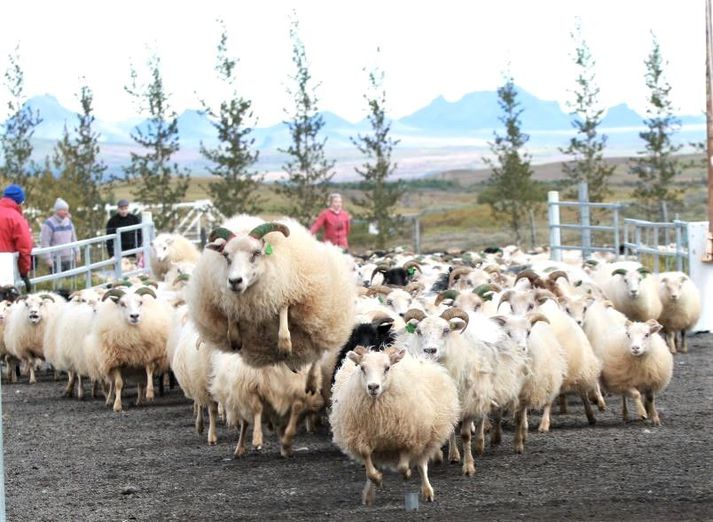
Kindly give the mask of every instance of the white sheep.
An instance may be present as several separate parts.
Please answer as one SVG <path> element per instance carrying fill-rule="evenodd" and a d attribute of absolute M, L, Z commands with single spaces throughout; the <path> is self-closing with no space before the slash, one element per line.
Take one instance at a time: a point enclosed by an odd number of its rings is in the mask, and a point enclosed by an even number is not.
<path fill-rule="evenodd" d="M 307 393 L 305 389 L 308 376 L 307 366 L 295 373 L 284 364 L 278 364 L 257 368 L 248 365 L 239 354 L 214 350 L 211 356 L 212 371 L 209 388 L 212 398 L 223 405 L 228 425 L 235 426 L 240 425 L 240 436 L 234 453 L 234 457 L 243 457 L 246 452 L 246 435 L 249 424 L 253 425 L 252 447 L 257 450 L 261 449 L 263 444 L 262 424 L 263 414 L 277 427 L 281 445 L 281 456 L 286 457 L 292 456 L 292 441 L 297 429 L 299 420 L 303 413 L 319 411 L 323 405 L 321 393 Z"/>
<path fill-rule="evenodd" d="M 233 229 L 221 228 L 211 233 L 211 242 L 204 251 L 191 277 L 188 287 L 190 314 L 202 338 L 219 348 L 228 351 L 239 350 L 246 363 L 258 367 L 284 362 L 294 369 L 310 363 L 316 363 L 325 352 L 338 350 L 350 336 L 356 292 L 344 255 L 338 247 L 317 241 L 306 229 L 294 220 L 286 219 L 279 222 L 267 223 L 252 216 L 241 216 L 227 224 Z"/>
<path fill-rule="evenodd" d="M 187 239 L 179 234 L 162 233 L 157 235 L 151 243 L 150 256 L 150 265 L 152 273 L 157 279 L 162 280 L 171 268 L 173 263 L 185 262 L 194 264 L 198 262 L 200 253 L 196 246 Z"/>
<path fill-rule="evenodd" d="M 30 376 L 29 381 L 31 385 L 36 382 L 34 359 L 44 359 L 43 345 L 45 328 L 50 318 L 58 312 L 60 305 L 64 300 L 60 296 L 47 293 L 36 293 L 19 297 L 11 307 L 4 333 L 4 341 L 9 353 L 29 366 Z"/>
<path fill-rule="evenodd" d="M 657 276 L 650 273 L 644 266 L 636 269 L 623 267 L 619 267 L 614 269 L 602 287 L 607 297 L 615 308 L 634 321 L 645 321 L 651 319 L 658 319 L 661 313 L 662 305 L 659 297 Z"/>
<path fill-rule="evenodd" d="M 196 414 L 196 431 L 201 434 L 204 428 L 203 421 L 203 409 L 208 408 L 209 424 L 207 439 L 209 446 L 217 443 L 216 426 L 216 419 L 218 406 L 211 396 L 209 389 L 209 384 L 211 372 L 211 357 L 212 349 L 205 343 L 199 343 L 199 337 L 195 327 L 188 317 L 188 308 L 184 306 L 175 313 L 171 330 L 167 343 L 167 353 L 171 368 L 186 397 L 193 400 Z"/>
<path fill-rule="evenodd" d="M 334 443 L 346 454 L 365 465 L 367 478 L 361 499 L 365 505 L 372 505 L 375 498 L 375 487 L 382 484 L 383 475 L 376 467 L 383 465 L 394 467 L 406 478 L 410 477 L 412 465 L 416 465 L 421 478 L 421 492 L 425 500 L 434 501 L 434 492 L 428 478 L 428 461 L 440 452 L 441 446 L 453 431 L 459 417 L 458 395 L 455 385 L 445 370 L 437 364 L 407 356 L 405 351 L 389 348 L 382 352 L 369 352 L 362 346 L 348 354 L 348 358 L 337 373 L 332 395 L 332 407 L 330 415 Z"/>
<path fill-rule="evenodd" d="M 679 272 L 664 272 L 659 275 L 659 295 L 663 308 L 658 320 L 662 326 L 670 350 L 674 353 L 678 350 L 684 353 L 688 351 L 688 345 L 686 337 L 686 331 L 697 323 L 701 312 L 701 303 L 699 290 L 686 274 Z"/>
<path fill-rule="evenodd" d="M 143 389 L 140 373 L 145 373 L 146 400 L 154 400 L 153 375 L 158 371 L 163 372 L 168 369 L 166 343 L 169 331 L 171 315 L 168 305 L 157 300 L 152 289 L 148 287 L 126 289 L 114 288 L 105 293 L 99 306 L 89 340 L 99 345 L 89 349 L 98 349 L 101 365 L 99 373 L 111 379 L 115 395 L 113 410 L 119 413 L 122 409 L 122 392 L 125 376 L 135 376 L 139 381 L 138 388 L 137 405 L 141 401 Z"/>
<path fill-rule="evenodd" d="M 16 376 L 14 369 L 17 363 L 17 359 L 8 352 L 4 340 L 4 331 L 11 308 L 12 302 L 8 300 L 2 300 L 0 303 L 0 359 L 4 361 L 6 366 L 6 379 L 11 382 L 16 382 Z"/>

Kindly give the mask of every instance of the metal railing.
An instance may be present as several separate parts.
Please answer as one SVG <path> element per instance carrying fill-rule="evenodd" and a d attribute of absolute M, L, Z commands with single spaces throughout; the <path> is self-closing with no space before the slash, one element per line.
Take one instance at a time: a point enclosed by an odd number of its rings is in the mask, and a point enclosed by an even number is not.
<path fill-rule="evenodd" d="M 83 278 L 83 286 L 86 288 L 97 285 L 96 276 L 103 280 L 111 278 L 118 280 L 128 276 L 140 274 L 149 270 L 148 262 L 150 246 L 155 234 L 153 222 L 146 221 L 136 225 L 118 228 L 115 233 L 103 235 L 66 244 L 32 249 L 32 266 L 29 276 L 32 286 L 48 282 L 52 282 L 52 288 L 56 288 L 58 282 L 67 280 L 71 289 L 77 289 L 79 279 Z M 136 248 L 123 250 L 122 245 L 122 234 L 141 231 L 142 241 Z M 140 256 L 145 260 L 144 268 L 134 264 L 126 271 L 123 262 L 128 256 Z M 112 241 L 114 256 L 109 258 L 107 246 Z M 46 273 L 38 267 L 51 264 Z M 75 252 L 79 252 L 81 261 L 77 262 Z M 61 254 L 70 251 L 70 256 Z M 14 278 L 19 282 L 19 273 Z"/>
<path fill-rule="evenodd" d="M 675 265 L 675 271 L 688 271 L 688 247 L 687 243 L 688 233 L 688 223 L 680 220 L 675 220 L 671 223 L 663 222 L 653 222 L 635 219 L 624 219 L 624 240 L 623 245 L 628 255 L 635 254 L 640 262 L 643 256 L 651 256 L 653 260 L 653 271 L 657 273 L 660 271 L 660 260 L 664 257 L 664 271 L 673 270 Z"/>

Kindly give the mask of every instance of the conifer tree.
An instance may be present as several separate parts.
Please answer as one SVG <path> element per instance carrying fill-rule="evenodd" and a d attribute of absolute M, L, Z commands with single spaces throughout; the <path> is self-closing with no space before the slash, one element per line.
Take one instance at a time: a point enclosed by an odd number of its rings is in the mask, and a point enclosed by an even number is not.
<path fill-rule="evenodd" d="M 218 111 L 214 110 L 205 100 L 201 102 L 206 113 L 213 119 L 212 123 L 217 131 L 219 144 L 215 147 L 210 147 L 201 142 L 200 153 L 214 165 L 207 170 L 219 180 L 209 184 L 209 193 L 217 209 L 225 215 L 230 216 L 239 213 L 257 214 L 261 211 L 263 202 L 257 193 L 264 177 L 252 169 L 258 159 L 259 151 L 253 149 L 255 139 L 250 136 L 254 119 L 250 101 L 239 95 L 236 86 L 236 77 L 235 70 L 237 59 L 229 57 L 227 47 L 227 31 L 221 20 L 222 29 L 217 49 L 218 54 L 215 69 L 219 78 L 228 90 L 227 98 L 221 102 Z"/>
<path fill-rule="evenodd" d="M 277 191 L 288 200 L 287 214 L 296 219 L 304 225 L 308 227 L 325 204 L 329 190 L 328 184 L 334 175 L 333 169 L 335 162 L 326 158 L 325 152 L 326 138 L 320 138 L 320 132 L 324 125 L 324 119 L 318 110 L 318 101 L 312 79 L 304 45 L 299 35 L 299 23 L 293 15 L 290 31 L 290 35 L 293 47 L 292 58 L 296 71 L 291 78 L 296 85 L 287 89 L 294 102 L 294 108 L 288 112 L 290 119 L 285 122 L 289 130 L 292 140 L 287 149 L 277 149 L 289 157 L 283 168 L 288 178 L 277 185 Z"/>
<path fill-rule="evenodd" d="M 170 107 L 169 100 L 160 71 L 160 59 L 154 55 L 147 61 L 150 77 L 149 83 L 139 85 L 137 70 L 132 65 L 130 73 L 131 83 L 125 87 L 125 91 L 133 98 L 140 113 L 148 115 L 148 119 L 142 124 L 135 127 L 131 134 L 133 141 L 142 148 L 142 152 L 131 152 L 130 165 L 124 168 L 125 180 L 131 184 L 133 194 L 137 201 L 159 208 L 152 218 L 158 231 L 171 231 L 177 225 L 178 213 L 174 205 L 183 201 L 190 183 L 190 174 L 188 169 L 180 168 L 172 158 L 180 149 L 177 115 Z"/>

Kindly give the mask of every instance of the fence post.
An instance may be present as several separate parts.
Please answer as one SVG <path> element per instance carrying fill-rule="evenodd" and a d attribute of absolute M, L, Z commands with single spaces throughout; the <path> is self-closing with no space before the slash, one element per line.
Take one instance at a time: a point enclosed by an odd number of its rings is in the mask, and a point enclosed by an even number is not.
<path fill-rule="evenodd" d="M 90 288 L 92 285 L 92 274 L 88 267 L 91 265 L 91 245 L 87 245 L 85 248 L 84 261 L 85 259 L 85 265 L 87 268 L 87 272 L 85 278 L 85 288 Z"/>
<path fill-rule="evenodd" d="M 641 229 L 639 225 L 635 223 L 635 239 L 636 249 L 637 259 L 640 263 L 641 261 Z"/>
<path fill-rule="evenodd" d="M 115 273 L 115 280 L 119 282 L 122 278 L 122 255 L 121 232 L 115 232 L 114 247 Z"/>
<path fill-rule="evenodd" d="M 582 227 L 581 236 L 583 261 L 589 258 L 591 254 L 591 238 L 590 219 L 590 207 L 585 203 L 588 203 L 588 186 L 586 182 L 580 182 L 578 186 L 578 191 L 579 195 L 578 200 L 580 204 L 580 223 Z"/>
<path fill-rule="evenodd" d="M 142 229 L 143 255 L 143 261 L 144 269 L 148 271 L 153 275 L 155 275 L 151 272 L 150 259 L 150 252 L 151 244 L 155 236 L 155 229 L 153 223 L 151 212 L 146 211 L 142 213 L 142 224 L 146 225 Z"/>
<path fill-rule="evenodd" d="M 558 191 L 548 191 L 548 216 L 549 226 L 550 254 L 551 260 L 556 261 L 562 261 L 561 243 L 560 215 L 559 200 L 559 195 Z"/>
<path fill-rule="evenodd" d="M 619 208 L 617 205 L 613 210 L 613 218 L 614 238 L 615 256 L 615 260 L 618 261 L 620 253 L 620 242 L 619 219 Z"/>
<path fill-rule="evenodd" d="M 683 271 L 683 257 L 682 238 L 682 234 L 681 225 L 676 219 L 675 224 L 676 256 L 675 254 L 676 266 L 676 271 Z M 689 269 L 690 272 L 690 266 Z"/>
<path fill-rule="evenodd" d="M 421 251 L 420 223 L 420 217 L 415 215 L 414 220 L 414 231 L 415 253 L 420 255 Z"/>

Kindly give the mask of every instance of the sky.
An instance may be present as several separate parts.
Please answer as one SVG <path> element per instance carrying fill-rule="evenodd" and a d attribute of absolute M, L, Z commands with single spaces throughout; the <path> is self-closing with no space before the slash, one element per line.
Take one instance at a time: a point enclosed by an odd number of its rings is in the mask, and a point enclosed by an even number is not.
<path fill-rule="evenodd" d="M 142 78 L 148 76 L 145 64 L 151 52 L 160 56 L 163 79 L 174 111 L 199 107 L 198 98 L 219 101 L 220 86 L 213 69 L 219 32 L 218 17 L 226 22 L 229 52 L 240 60 L 237 68 L 239 93 L 252 101 L 258 126 L 270 126 L 285 119 L 285 109 L 292 105 L 285 89 L 294 71 L 289 36 L 290 14 L 296 12 L 321 108 L 355 122 L 366 115 L 367 70 L 378 65 L 384 72 L 388 115 L 393 118 L 405 117 L 440 95 L 453 102 L 470 92 L 497 89 L 508 64 L 516 84 L 542 99 L 557 100 L 564 108 L 574 86 L 573 45 L 570 34 L 578 17 L 594 58 L 601 103 L 604 108 L 625 102 L 643 115 L 647 104 L 643 62 L 651 48 L 652 32 L 656 35 L 666 62 L 665 74 L 672 87 L 671 97 L 680 114 L 699 114 L 705 110 L 705 0 L 574 0 L 528 1 L 524 0 L 416 1 L 393 0 L 213 1 L 124 0 L 120 2 L 65 0 L 43 1 L 4 2 L 0 19 L 0 70 L 7 70 L 8 55 L 19 42 L 26 96 L 53 93 L 66 108 L 80 110 L 76 95 L 84 77 L 94 93 L 95 113 L 101 120 L 118 121 L 139 116 L 125 90 L 132 62 Z M 0 87 L 0 116 L 8 100 L 7 89 Z"/>

